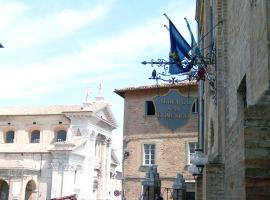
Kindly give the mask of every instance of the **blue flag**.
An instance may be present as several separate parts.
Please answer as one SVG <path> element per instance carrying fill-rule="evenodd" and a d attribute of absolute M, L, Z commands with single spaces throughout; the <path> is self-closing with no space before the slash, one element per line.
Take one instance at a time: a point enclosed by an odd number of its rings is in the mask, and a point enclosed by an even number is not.
<path fill-rule="evenodd" d="M 181 66 L 181 62 L 185 57 L 190 58 L 188 54 L 188 53 L 191 49 L 191 47 L 190 46 L 179 32 L 171 21 L 169 19 L 169 23 L 170 41 L 171 46 L 170 53 L 170 57 L 169 55 L 170 61 L 170 62 L 174 62 L 174 64 L 170 64 L 169 69 L 169 73 L 172 74 L 177 74 L 182 73 L 186 70 L 184 70 L 182 64 Z"/>

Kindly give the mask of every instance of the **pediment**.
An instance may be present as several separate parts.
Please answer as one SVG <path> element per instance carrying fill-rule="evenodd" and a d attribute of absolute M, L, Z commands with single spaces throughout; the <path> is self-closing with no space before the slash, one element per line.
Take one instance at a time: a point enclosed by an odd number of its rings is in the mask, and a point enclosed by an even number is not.
<path fill-rule="evenodd" d="M 106 104 L 104 104 L 104 105 L 95 111 L 95 116 L 96 116 L 105 122 L 106 122 L 111 126 L 113 127 L 111 128 L 116 128 L 118 125 L 114 116 L 110 107 L 110 105 Z"/>

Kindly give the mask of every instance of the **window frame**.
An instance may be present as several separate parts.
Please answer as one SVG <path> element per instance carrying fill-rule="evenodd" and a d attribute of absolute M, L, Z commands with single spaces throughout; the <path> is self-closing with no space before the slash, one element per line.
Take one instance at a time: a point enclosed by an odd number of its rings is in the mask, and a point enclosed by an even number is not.
<path fill-rule="evenodd" d="M 56 136 L 55 141 L 58 142 L 65 142 L 67 139 L 67 131 L 63 129 L 60 130 L 59 129 L 56 133 Z M 60 132 L 65 132 L 65 139 L 63 140 L 58 136 L 62 133 Z"/>
<path fill-rule="evenodd" d="M 156 114 L 156 109 L 153 101 L 151 100 L 146 100 L 145 103 L 145 114 L 144 112 L 145 116 L 155 116 Z M 150 103 L 153 110 L 152 111 L 151 113 L 149 109 L 150 107 Z"/>
<path fill-rule="evenodd" d="M 15 141 L 15 131 L 11 130 L 10 130 L 5 133 L 5 137 L 4 140 L 5 138 L 5 143 L 14 143 Z M 12 133 L 13 134 L 13 138 L 12 141 L 8 142 L 7 138 L 8 134 L 9 134 Z"/>
<path fill-rule="evenodd" d="M 142 146 L 142 165 L 145 166 L 149 166 L 156 165 L 156 144 L 154 143 L 143 143 Z M 150 145 L 150 147 L 148 151 L 149 151 L 149 157 L 150 158 L 146 159 L 146 157 L 145 149 L 146 145 Z M 154 152 L 152 155 L 151 151 L 154 150 Z M 148 160 L 148 163 L 146 163 L 146 161 L 147 159 Z M 151 161 L 153 160 L 154 162 L 152 163 Z"/>
<path fill-rule="evenodd" d="M 31 130 L 30 139 L 30 143 L 40 143 L 40 140 L 41 134 L 40 130 L 36 129 L 32 131 Z M 39 135 L 38 139 L 34 139 L 32 138 L 33 134 L 39 134 L 38 137 Z"/>
<path fill-rule="evenodd" d="M 192 106 L 192 110 L 191 110 L 193 114 L 197 114 L 199 111 L 199 99 L 198 98 L 193 102 Z M 194 108 L 194 109 L 193 110 L 193 108 Z"/>

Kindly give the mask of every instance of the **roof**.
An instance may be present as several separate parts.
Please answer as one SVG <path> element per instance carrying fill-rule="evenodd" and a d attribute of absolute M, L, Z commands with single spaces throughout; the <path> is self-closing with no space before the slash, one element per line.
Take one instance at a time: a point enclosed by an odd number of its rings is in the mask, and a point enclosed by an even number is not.
<path fill-rule="evenodd" d="M 83 112 L 88 111 L 89 113 L 89 110 L 85 110 L 83 105 L 44 105 L 42 106 L 14 106 L 0 107 L 0 115 L 49 115 L 62 114 L 68 112 Z M 94 101 L 96 102 L 92 102 L 93 108 L 91 111 L 95 112 L 105 107 L 108 104 L 104 101 Z"/>
<path fill-rule="evenodd" d="M 22 106 L 10 107 L 12 106 L 4 107 L 0 107 L 0 115 L 41 115 L 58 114 L 62 114 L 63 112 L 72 111 L 82 111 L 82 106 L 80 105 L 50 105 L 48 106 Z"/>
<path fill-rule="evenodd" d="M 181 87 L 192 86 L 196 86 L 199 84 L 195 81 L 181 81 L 181 82 L 173 84 L 169 84 L 151 85 L 147 85 L 135 87 L 130 87 L 119 89 L 115 89 L 115 91 L 114 92 L 124 98 L 125 97 L 125 93 L 129 91 L 140 91 L 153 89 L 160 88 L 174 88 Z"/>
<path fill-rule="evenodd" d="M 104 122 L 114 128 L 118 126 L 117 122 L 113 114 L 109 104 L 106 101 L 102 100 L 98 100 L 96 101 L 83 103 L 83 105 L 58 105 L 36 106 L 14 106 L 0 107 L 0 116 L 28 116 L 33 115 L 31 116 L 44 115 L 65 115 L 72 114 L 76 113 L 81 114 L 83 113 L 88 115 L 89 114 L 96 117 L 100 120 Z M 106 117 L 100 116 L 100 112 L 104 112 L 105 116 Z"/>

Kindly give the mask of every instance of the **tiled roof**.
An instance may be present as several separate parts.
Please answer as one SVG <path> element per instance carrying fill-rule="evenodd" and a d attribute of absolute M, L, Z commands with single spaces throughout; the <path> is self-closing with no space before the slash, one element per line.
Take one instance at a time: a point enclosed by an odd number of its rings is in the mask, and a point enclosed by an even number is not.
<path fill-rule="evenodd" d="M 62 114 L 62 112 L 73 111 L 81 111 L 81 105 L 52 105 L 48 106 L 25 106 L 7 107 L 0 107 L 0 115 L 39 115 L 44 114 L 42 115 L 51 114 Z"/>
<path fill-rule="evenodd" d="M 0 107 L 0 115 L 47 115 L 62 114 L 65 112 L 81 112 L 86 111 L 88 110 L 84 110 L 83 105 L 50 105 L 46 106 L 14 106 Z M 106 103 L 102 101 L 98 102 L 93 102 L 93 109 L 92 111 L 94 112 L 101 109 L 105 106 Z"/>
<path fill-rule="evenodd" d="M 165 84 L 153 85 L 149 85 L 134 87 L 130 87 L 119 89 L 115 89 L 115 93 L 123 97 L 125 96 L 125 92 L 129 91 L 133 91 L 146 90 L 158 88 L 172 88 L 181 87 L 190 86 L 194 86 L 198 85 L 198 82 L 196 81 L 183 81 L 178 83 L 172 84 Z"/>

